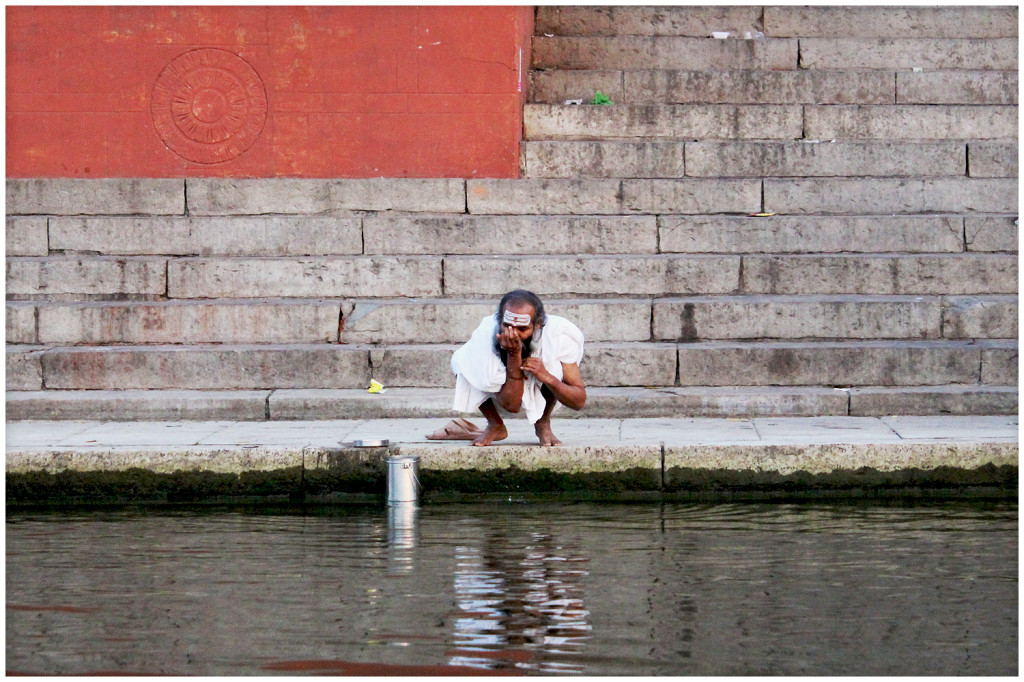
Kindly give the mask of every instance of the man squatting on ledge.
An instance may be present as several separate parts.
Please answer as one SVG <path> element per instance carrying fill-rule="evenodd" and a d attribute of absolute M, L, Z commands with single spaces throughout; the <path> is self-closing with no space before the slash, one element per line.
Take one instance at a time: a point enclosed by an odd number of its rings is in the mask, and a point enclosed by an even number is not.
<path fill-rule="evenodd" d="M 585 405 L 586 393 L 579 366 L 583 353 L 584 337 L 579 328 L 565 318 L 546 314 L 542 302 L 536 294 L 522 289 L 509 292 L 500 301 L 496 315 L 484 317 L 468 342 L 455 351 L 451 363 L 456 380 L 453 410 L 466 413 L 473 412 L 478 408 L 488 422 L 483 431 L 467 419 L 456 419 L 426 438 L 433 440 L 472 440 L 474 446 L 485 446 L 508 437 L 508 432 L 496 406 L 517 414 L 523 407 L 542 445 L 551 446 L 562 444 L 551 429 L 551 414 L 559 402 L 579 411 Z"/>

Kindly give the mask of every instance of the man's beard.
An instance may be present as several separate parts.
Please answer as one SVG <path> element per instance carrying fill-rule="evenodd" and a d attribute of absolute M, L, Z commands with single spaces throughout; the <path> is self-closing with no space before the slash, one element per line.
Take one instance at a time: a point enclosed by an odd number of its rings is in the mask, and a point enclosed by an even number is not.
<path fill-rule="evenodd" d="M 499 357 L 503 365 L 507 366 L 508 351 L 501 347 L 497 338 L 494 339 L 493 345 L 493 349 Z M 532 350 L 532 344 L 535 334 L 534 335 L 522 341 L 522 351 L 521 356 L 523 360 L 531 356 Z"/>

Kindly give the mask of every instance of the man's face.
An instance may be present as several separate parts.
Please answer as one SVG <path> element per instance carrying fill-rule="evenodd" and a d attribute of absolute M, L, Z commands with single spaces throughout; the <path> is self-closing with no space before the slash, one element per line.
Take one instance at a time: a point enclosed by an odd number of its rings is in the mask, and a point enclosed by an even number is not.
<path fill-rule="evenodd" d="M 530 324 L 522 326 L 514 325 L 501 321 L 501 329 L 513 328 L 523 342 L 533 337 L 535 326 L 533 322 L 535 310 L 533 306 L 527 303 L 517 303 L 513 302 L 506 306 L 506 310 L 519 315 L 528 315 L 530 320 Z"/>

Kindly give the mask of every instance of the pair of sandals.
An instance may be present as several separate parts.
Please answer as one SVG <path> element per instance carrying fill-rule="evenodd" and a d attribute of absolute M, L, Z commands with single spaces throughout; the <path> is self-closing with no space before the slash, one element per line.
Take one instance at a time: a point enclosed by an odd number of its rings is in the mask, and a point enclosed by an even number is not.
<path fill-rule="evenodd" d="M 431 434 L 426 435 L 427 440 L 475 440 L 483 431 L 473 423 L 463 418 L 458 418 L 450 421 L 442 428 Z"/>

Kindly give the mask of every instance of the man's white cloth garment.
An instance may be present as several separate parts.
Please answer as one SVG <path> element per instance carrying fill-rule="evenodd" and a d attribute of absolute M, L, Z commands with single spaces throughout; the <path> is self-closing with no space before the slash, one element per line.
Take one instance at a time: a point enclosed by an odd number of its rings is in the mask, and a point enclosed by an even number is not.
<path fill-rule="evenodd" d="M 467 343 L 455 351 L 451 361 L 451 369 L 457 375 L 453 409 L 462 412 L 475 412 L 484 401 L 495 396 L 506 381 L 506 369 L 493 347 L 499 329 L 494 315 L 484 317 Z M 539 358 L 548 372 L 561 380 L 563 376 L 562 363 L 578 364 L 583 356 L 584 335 L 577 326 L 565 318 L 548 314 L 546 324 L 536 329 L 533 336 L 531 356 Z M 529 421 L 535 424 L 543 414 L 545 403 L 541 390 L 543 384 L 527 373 L 525 377 L 522 406 Z"/>

